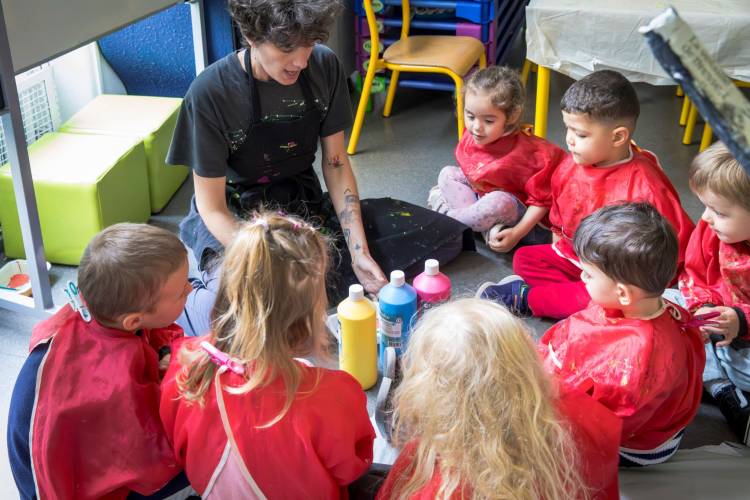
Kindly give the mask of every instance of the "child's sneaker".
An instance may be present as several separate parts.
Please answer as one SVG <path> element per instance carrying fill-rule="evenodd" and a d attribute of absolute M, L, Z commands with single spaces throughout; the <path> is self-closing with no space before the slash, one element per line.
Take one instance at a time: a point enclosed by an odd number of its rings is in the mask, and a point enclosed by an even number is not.
<path fill-rule="evenodd" d="M 375 415 L 375 422 L 381 435 L 388 443 L 392 443 L 392 425 L 393 409 L 392 400 L 393 394 L 400 381 L 400 376 L 395 349 L 392 347 L 387 347 L 384 352 L 383 369 L 383 376 L 376 400 Z"/>
<path fill-rule="evenodd" d="M 720 389 L 714 396 L 718 404 L 720 410 L 725 417 L 732 431 L 739 437 L 741 442 L 746 445 L 750 445 L 750 405 L 747 398 L 750 397 L 750 394 L 740 390 L 735 385 L 730 383 Z"/>
<path fill-rule="evenodd" d="M 430 190 L 428 195 L 427 206 L 431 209 L 441 214 L 445 214 L 449 211 L 450 207 L 445 199 L 439 186 L 433 186 Z"/>
<path fill-rule="evenodd" d="M 480 286 L 476 293 L 476 297 L 490 300 L 504 305 L 514 314 L 518 316 L 530 316 L 531 312 L 528 306 L 527 298 L 529 287 L 520 276 L 515 275 L 511 275 L 504 278 L 497 283 L 486 282 Z"/>

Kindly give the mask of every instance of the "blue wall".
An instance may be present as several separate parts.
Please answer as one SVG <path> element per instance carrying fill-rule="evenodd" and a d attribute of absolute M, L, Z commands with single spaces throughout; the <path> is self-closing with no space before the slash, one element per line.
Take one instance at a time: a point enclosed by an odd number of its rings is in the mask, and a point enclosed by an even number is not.
<path fill-rule="evenodd" d="M 186 4 L 179 4 L 100 39 L 99 46 L 104 57 L 123 82 L 128 94 L 179 97 L 183 97 L 195 75 L 194 55 L 190 6 Z M 234 46 L 232 22 L 226 8 L 226 0 L 204 0 L 204 9 L 209 63 L 219 59 L 233 50 Z"/>

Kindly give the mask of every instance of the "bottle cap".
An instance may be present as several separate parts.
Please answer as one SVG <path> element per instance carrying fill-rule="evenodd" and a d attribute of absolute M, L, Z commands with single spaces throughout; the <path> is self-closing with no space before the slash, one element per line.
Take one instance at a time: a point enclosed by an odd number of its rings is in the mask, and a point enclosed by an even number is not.
<path fill-rule="evenodd" d="M 364 299 L 364 290 L 362 284 L 354 284 L 349 286 L 349 299 L 353 301 L 358 301 Z"/>
<path fill-rule="evenodd" d="M 405 283 L 405 276 L 403 271 L 399 270 L 393 270 L 390 275 L 390 284 L 397 287 L 402 287 Z"/>
<path fill-rule="evenodd" d="M 439 274 L 439 262 L 435 259 L 429 259 L 425 261 L 425 274 L 433 276 Z"/>

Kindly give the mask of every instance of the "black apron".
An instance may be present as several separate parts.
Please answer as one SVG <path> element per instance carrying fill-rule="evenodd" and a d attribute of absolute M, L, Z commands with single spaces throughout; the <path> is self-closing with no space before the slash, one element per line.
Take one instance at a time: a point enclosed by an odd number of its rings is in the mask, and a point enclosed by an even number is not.
<path fill-rule="evenodd" d="M 323 116 L 315 103 L 305 70 L 300 74 L 299 82 L 305 101 L 305 113 L 298 119 L 263 123 L 257 86 L 251 70 L 250 49 L 246 49 L 244 58 L 251 102 L 252 115 L 245 142 L 229 156 L 226 192 L 228 208 L 241 218 L 258 209 L 280 210 L 299 216 L 317 226 L 334 241 L 335 249 L 331 254 L 332 262 L 327 284 L 329 299 L 333 305 L 347 295 L 348 285 L 358 282 L 351 265 L 351 257 L 330 197 L 323 190 L 313 167 Z M 409 277 L 421 272 L 424 260 L 435 257 L 443 264 L 456 257 L 461 251 L 474 249 L 473 235 L 468 227 L 448 217 L 415 205 L 388 198 L 361 200 L 362 220 L 371 255 L 387 276 L 391 270 L 402 269 Z M 223 247 L 208 230 L 198 212 L 193 197 L 190 212 L 180 225 L 180 237 L 193 252 L 202 271 L 219 262 Z"/>

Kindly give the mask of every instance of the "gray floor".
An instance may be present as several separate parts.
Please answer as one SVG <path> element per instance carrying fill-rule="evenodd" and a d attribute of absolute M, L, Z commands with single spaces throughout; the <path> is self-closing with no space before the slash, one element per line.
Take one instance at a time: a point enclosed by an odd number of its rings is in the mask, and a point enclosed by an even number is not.
<path fill-rule="evenodd" d="M 384 119 L 376 112 L 367 116 L 357 155 L 351 158 L 363 198 L 389 196 L 424 206 L 428 189 L 436 182 L 438 172 L 444 165 L 455 164 L 453 153 L 456 141 L 455 123 L 451 97 L 445 93 L 435 93 L 401 89 L 397 95 L 392 118 Z M 690 160 L 697 152 L 697 146 L 683 146 L 680 141 L 682 129 L 676 124 L 682 101 L 674 96 L 674 88 L 637 85 L 642 111 L 635 137 L 639 145 L 656 153 L 679 192 L 686 210 L 695 221 L 700 216 L 701 204 L 688 189 L 686 176 Z M 9 399 L 14 381 L 26 354 L 31 330 L 36 320 L 32 317 L 0 309 L 0 421 L 5 429 Z M 481 243 L 476 253 L 465 253 L 442 269 L 452 278 L 455 295 L 471 295 L 479 284 L 488 280 L 496 280 L 511 273 L 511 256 L 493 254 Z M 683 446 L 691 447 L 733 439 L 716 407 L 703 404 L 699 415 L 687 431 Z M 191 182 L 186 182 L 163 213 L 151 219 L 154 224 L 176 231 L 181 216 L 186 213 L 192 190 Z M 548 139 L 564 146 L 564 133 L 558 105 L 561 94 L 572 80 L 553 74 Z M 16 494 L 4 451 L 0 452 L 0 498 L 13 498 Z M 75 268 L 54 266 L 52 272 L 57 303 L 64 303 L 60 283 L 75 277 Z M 552 323 L 533 319 L 527 322 L 537 337 Z M 532 121 L 534 105 L 532 95 L 528 100 L 526 119 Z M 0 436 L 0 450 L 5 449 L 5 432 Z M 382 108 L 382 95 L 376 97 L 376 109 Z"/>

